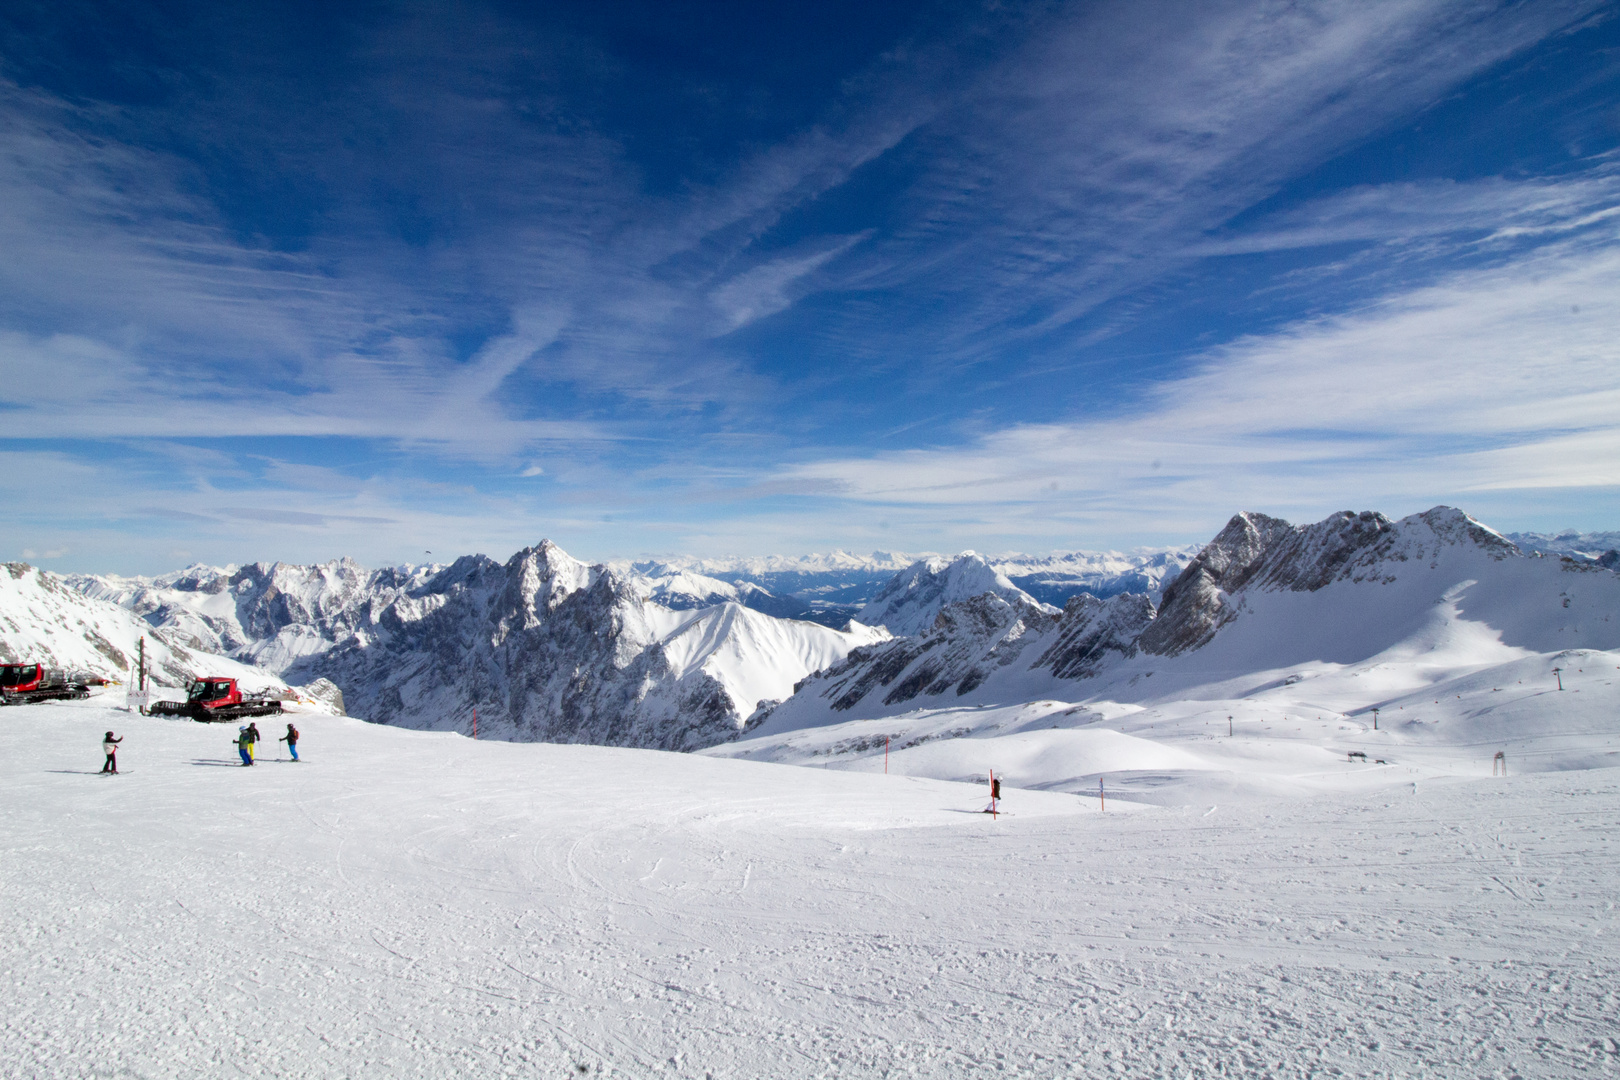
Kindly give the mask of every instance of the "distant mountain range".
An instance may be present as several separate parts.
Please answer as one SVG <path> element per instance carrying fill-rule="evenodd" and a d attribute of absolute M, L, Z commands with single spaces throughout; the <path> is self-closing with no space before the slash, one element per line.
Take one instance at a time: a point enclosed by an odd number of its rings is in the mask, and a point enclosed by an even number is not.
<path fill-rule="evenodd" d="M 62 583 L 85 597 L 142 619 L 154 636 L 186 652 L 192 671 L 223 667 L 213 656 L 257 667 L 275 682 L 326 679 L 343 688 L 346 708 L 370 720 L 421 728 L 470 730 L 474 708 L 486 737 L 691 749 L 736 737 L 760 702 L 788 697 L 799 680 L 842 659 L 851 649 L 888 638 L 932 625 L 943 607 L 989 586 L 1046 609 L 976 553 L 915 561 L 887 553 L 736 560 L 674 560 L 587 566 L 546 541 L 501 563 L 476 555 L 448 564 L 366 570 L 347 558 L 322 565 L 262 564 L 220 568 L 200 566 L 150 579 L 77 574 Z M 1189 552 L 1181 550 L 1026 558 L 1007 564 L 1050 591 L 1090 586 L 1104 592 L 1159 583 Z"/>
<path fill-rule="evenodd" d="M 862 612 L 898 574 L 919 563 L 947 562 L 957 557 L 930 552 L 910 554 L 878 552 L 863 556 L 837 550 L 825 555 L 712 558 L 681 557 L 608 563 L 610 567 L 672 584 L 666 596 L 682 590 L 692 599 L 688 606 L 701 606 L 708 596 L 723 597 L 712 581 L 755 590 L 732 598 L 773 615 L 808 619 L 839 628 L 852 617 L 871 623 L 870 613 Z M 1071 552 L 1040 556 L 1011 553 L 979 557 L 1014 585 L 1041 603 L 1060 606 L 1081 592 L 1104 598 L 1126 592 L 1159 593 L 1200 549 L 1197 544 L 1170 548 L 1147 548 L 1124 552 Z"/>
<path fill-rule="evenodd" d="M 1597 560 L 1605 554 L 1620 549 L 1620 531 L 1596 532 L 1580 532 L 1573 530 L 1566 530 L 1555 534 L 1535 533 L 1508 533 L 1503 535 L 1523 551 L 1576 556 Z"/>
<path fill-rule="evenodd" d="M 1309 527 L 1241 513 L 1207 546 L 1127 553 L 927 557 L 883 553 L 723 560 L 673 559 L 587 565 L 546 541 L 502 561 L 470 555 L 452 563 L 367 570 L 347 559 L 319 565 L 196 566 L 156 578 L 54 575 L 15 563 L 0 581 L 0 659 L 43 659 L 117 677 L 128 671 L 136 639 L 145 634 L 157 682 L 175 688 L 197 674 L 231 674 L 281 692 L 339 690 L 349 711 L 370 720 L 414 728 L 468 731 L 476 708 L 483 737 L 693 750 L 734 739 L 947 703 L 1003 703 L 1039 697 L 1128 699 L 1175 685 L 1241 680 L 1286 663 L 1395 648 L 1414 621 L 1445 615 L 1519 648 L 1610 647 L 1620 627 L 1620 578 L 1603 568 L 1618 559 L 1597 552 L 1609 534 L 1562 534 L 1533 542 L 1569 546 L 1571 554 L 1529 553 L 1455 509 L 1441 508 L 1395 522 L 1375 513 L 1339 514 Z"/>

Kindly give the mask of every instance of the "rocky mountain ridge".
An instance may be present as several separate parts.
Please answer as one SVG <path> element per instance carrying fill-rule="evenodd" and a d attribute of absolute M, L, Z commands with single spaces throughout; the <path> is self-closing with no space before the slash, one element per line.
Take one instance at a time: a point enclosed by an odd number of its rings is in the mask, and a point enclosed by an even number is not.
<path fill-rule="evenodd" d="M 352 711 L 378 722 L 438 730 L 470 730 L 472 710 L 479 710 L 481 731 L 497 738 L 688 750 L 736 737 L 762 696 L 783 696 L 795 681 L 884 635 L 862 628 L 847 634 L 807 622 L 776 619 L 732 602 L 694 610 L 671 610 L 649 598 L 644 582 L 606 567 L 584 565 L 548 541 L 518 553 L 502 565 L 479 555 L 458 560 L 379 613 L 371 626 L 331 649 L 293 662 L 294 672 L 319 671 L 346 689 Z"/>
<path fill-rule="evenodd" d="M 920 633 L 934 624 L 942 609 L 949 605 L 988 594 L 1000 597 L 1014 606 L 1030 607 L 1054 615 L 1056 609 L 1037 600 L 1020 589 L 986 559 L 975 552 L 969 551 L 949 560 L 938 557 L 918 561 L 896 574 L 855 617 L 866 625 L 882 625 L 895 635 L 911 635 Z"/>
<path fill-rule="evenodd" d="M 1158 606 L 1145 594 L 1076 598 L 1058 615 L 992 593 L 946 606 L 922 634 L 858 648 L 839 664 L 800 683 L 793 697 L 753 718 L 761 735 L 922 707 L 1088 696 L 1078 682 L 1095 679 L 1118 699 L 1155 693 L 1167 675 L 1195 670 L 1199 680 L 1228 669 L 1239 682 L 1273 666 L 1377 654 L 1437 610 L 1473 633 L 1494 633 L 1509 647 L 1548 650 L 1576 646 L 1610 649 L 1620 644 L 1620 577 L 1592 562 L 1524 553 L 1500 535 L 1454 508 L 1438 507 L 1397 521 L 1373 512 L 1343 512 L 1304 527 L 1257 513 L 1238 513 L 1166 589 Z M 1288 596 L 1311 597 L 1305 607 Z"/>

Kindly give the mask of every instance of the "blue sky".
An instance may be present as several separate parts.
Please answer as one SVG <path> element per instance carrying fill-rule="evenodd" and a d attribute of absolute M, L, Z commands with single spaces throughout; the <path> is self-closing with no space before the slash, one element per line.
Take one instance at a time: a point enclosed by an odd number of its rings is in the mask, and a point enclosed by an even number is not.
<path fill-rule="evenodd" d="M 1620 9 L 1588 2 L 1131 3 L 9 4 L 0 12 L 0 467 L 0 554 L 57 569 L 157 572 L 193 561 L 318 560 L 349 554 L 372 566 L 482 550 L 499 557 L 548 536 L 582 557 L 859 550 L 1056 550 L 1205 540 L 1239 508 L 1311 521 L 1340 508 L 1403 514 L 1450 502 L 1503 529 L 1620 528 Z"/>

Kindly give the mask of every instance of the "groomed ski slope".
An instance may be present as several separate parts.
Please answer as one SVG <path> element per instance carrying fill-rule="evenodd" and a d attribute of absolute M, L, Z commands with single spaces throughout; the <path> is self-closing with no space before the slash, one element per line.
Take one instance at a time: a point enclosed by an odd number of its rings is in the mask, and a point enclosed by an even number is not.
<path fill-rule="evenodd" d="M 982 816 L 983 785 L 622 749 L 481 742 L 318 715 L 299 716 L 306 762 L 232 766 L 231 729 L 127 715 L 100 699 L 0 711 L 0 1057 L 6 1077 L 537 1077 L 1576 1076 L 1620 1073 L 1617 918 L 1620 770 L 1603 768 L 1469 779 L 1434 774 L 1291 799 L 1255 793 L 1171 808 L 1096 801 L 1064 793 L 1009 790 L 1004 818 Z M 125 736 L 121 777 L 98 777 L 100 733 L 111 726 Z"/>

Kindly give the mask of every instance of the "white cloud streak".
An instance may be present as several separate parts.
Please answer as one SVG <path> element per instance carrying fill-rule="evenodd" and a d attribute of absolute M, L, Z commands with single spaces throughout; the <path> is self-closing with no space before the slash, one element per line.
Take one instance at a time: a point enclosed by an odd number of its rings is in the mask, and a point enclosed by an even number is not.
<path fill-rule="evenodd" d="M 1564 246 L 1496 269 L 1466 272 L 1349 315 L 1301 322 L 1274 334 L 1247 338 L 1208 354 L 1194 373 L 1145 389 L 1141 402 L 1117 415 L 1064 423 L 1013 426 L 951 446 L 813 462 L 785 470 L 775 476 L 853 503 L 908 508 L 946 520 L 960 516 L 1001 519 L 1006 533 L 1043 533 L 1080 519 L 1110 535 L 1153 528 L 1154 521 L 1217 520 L 1239 507 L 1320 514 L 1349 505 L 1432 502 L 1483 492 L 1568 487 L 1620 489 L 1620 253 L 1610 239 L 1602 246 Z"/>
<path fill-rule="evenodd" d="M 1274 193 L 1284 182 L 1400 116 L 1422 108 L 1451 87 L 1595 9 L 1591 1 L 1536 5 L 1456 4 L 1435 0 L 1325 1 L 1313 3 L 1114 3 L 1066 9 L 917 135 L 932 144 L 934 168 L 914 189 L 911 224 L 871 252 L 855 281 L 929 296 L 928 312 L 950 296 L 943 333 L 951 357 L 968 364 L 1006 355 L 994 345 L 1056 333 L 1108 302 L 1211 250 L 1207 235 Z M 847 333 L 882 341 L 885 327 L 859 323 Z"/>

